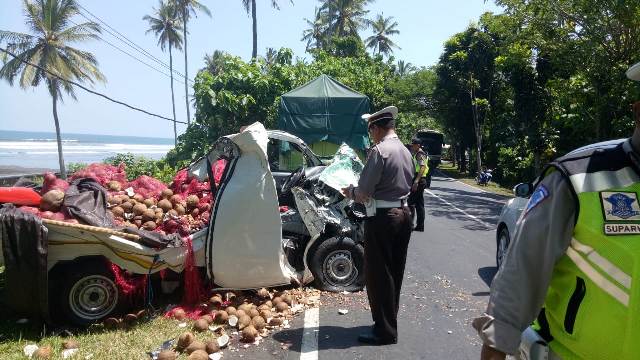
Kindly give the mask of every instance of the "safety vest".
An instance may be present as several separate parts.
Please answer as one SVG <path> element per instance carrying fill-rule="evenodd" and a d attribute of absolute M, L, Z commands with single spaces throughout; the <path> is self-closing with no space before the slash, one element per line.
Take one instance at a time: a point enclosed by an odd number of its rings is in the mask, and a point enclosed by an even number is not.
<path fill-rule="evenodd" d="M 414 154 L 413 155 L 413 161 L 415 168 L 415 174 L 418 174 L 421 166 L 418 161 L 417 156 L 418 153 L 422 153 L 425 157 L 426 160 L 425 165 L 425 169 L 421 175 L 420 176 L 421 178 L 426 176 L 429 170 L 428 162 L 428 158 L 426 154 L 421 150 L 417 150 L 419 151 Z"/>
<path fill-rule="evenodd" d="M 577 218 L 572 240 L 566 252 L 555 265 L 539 323 L 543 325 L 540 334 L 546 333 L 552 351 L 564 359 L 640 359 L 640 282 L 636 283 L 640 275 L 640 167 L 630 156 L 630 144 L 626 142 L 614 148 L 593 150 L 557 160 L 546 173 L 559 170 L 568 178 L 577 198 Z"/>

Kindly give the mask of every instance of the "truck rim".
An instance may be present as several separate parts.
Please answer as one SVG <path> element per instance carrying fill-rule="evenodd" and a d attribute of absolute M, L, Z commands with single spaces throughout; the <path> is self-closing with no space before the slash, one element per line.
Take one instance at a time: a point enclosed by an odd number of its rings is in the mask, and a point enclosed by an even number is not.
<path fill-rule="evenodd" d="M 353 262 L 350 251 L 346 250 L 335 250 L 326 257 L 323 265 L 326 281 L 333 286 L 341 286 L 350 284 L 357 276 L 358 272 Z"/>
<path fill-rule="evenodd" d="M 72 311 L 79 317 L 90 320 L 97 320 L 106 316 L 114 310 L 117 304 L 118 294 L 117 288 L 114 282 L 110 279 L 101 275 L 91 275 L 82 278 L 74 284 L 69 295 L 69 304 Z"/>

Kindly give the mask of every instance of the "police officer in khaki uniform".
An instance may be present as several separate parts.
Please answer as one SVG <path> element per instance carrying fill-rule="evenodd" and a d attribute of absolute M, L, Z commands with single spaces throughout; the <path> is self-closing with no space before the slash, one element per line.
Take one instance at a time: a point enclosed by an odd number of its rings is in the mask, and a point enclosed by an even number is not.
<path fill-rule="evenodd" d="M 411 189 L 414 170 L 411 154 L 399 139 L 395 132 L 395 121 L 398 110 L 393 105 L 371 115 L 365 114 L 362 118 L 367 120 L 370 137 L 375 144 L 370 150 L 357 187 L 343 188 L 343 194 L 359 203 L 375 203 L 375 215 L 366 219 L 364 228 L 365 244 L 365 281 L 374 324 L 372 331 L 359 336 L 359 341 L 377 345 L 392 344 L 397 342 L 397 314 L 399 309 L 400 293 L 406 260 L 406 255 L 411 233 L 412 221 L 407 203 L 407 198 Z"/>
<path fill-rule="evenodd" d="M 518 227 L 505 259 L 491 285 L 491 294 L 485 314 L 475 319 L 473 324 L 484 344 L 481 355 L 482 360 L 505 359 L 506 354 L 524 353 L 530 359 L 637 359 L 640 355 L 638 301 L 636 286 L 640 276 L 638 264 L 640 233 L 640 101 L 632 106 L 636 129 L 632 137 L 616 145 L 587 147 L 556 160 L 545 170 L 518 223 Z M 629 69 L 627 77 L 640 82 L 640 63 Z"/>

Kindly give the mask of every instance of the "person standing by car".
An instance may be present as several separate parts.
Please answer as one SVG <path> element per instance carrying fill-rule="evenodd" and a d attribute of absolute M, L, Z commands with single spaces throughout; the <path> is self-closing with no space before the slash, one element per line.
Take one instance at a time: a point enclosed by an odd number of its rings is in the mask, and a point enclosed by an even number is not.
<path fill-rule="evenodd" d="M 637 291 L 631 286 L 640 279 L 640 246 L 640 206 L 638 202 L 640 191 L 640 101 L 632 106 L 636 129 L 630 139 L 610 148 L 596 147 L 559 158 L 547 167 L 520 218 L 517 232 L 501 268 L 492 283 L 490 300 L 485 314 L 472 322 L 484 343 L 480 359 L 504 359 L 506 353 L 517 353 L 521 338 L 532 347 L 525 352 L 542 354 L 540 358 L 637 359 L 640 353 L 640 346 L 637 339 L 640 334 Z M 640 81 L 640 62 L 627 71 L 627 77 Z M 531 328 L 527 328 L 537 316 L 537 320 Z"/>
<path fill-rule="evenodd" d="M 411 188 L 414 169 L 410 152 L 399 139 L 394 130 L 398 109 L 394 106 L 390 106 L 371 115 L 366 114 L 362 117 L 368 121 L 369 134 L 374 143 L 369 153 L 357 187 L 352 186 L 342 189 L 345 196 L 360 203 L 375 204 L 375 215 L 366 219 L 364 228 L 365 262 L 364 268 L 366 288 L 374 322 L 373 331 L 359 335 L 358 341 L 366 343 L 380 345 L 397 343 L 397 315 L 399 308 L 400 294 L 412 224 L 407 201 Z"/>
<path fill-rule="evenodd" d="M 416 217 L 416 225 L 413 231 L 423 232 L 424 230 L 425 213 L 424 202 L 424 191 L 426 187 L 426 177 L 429 171 L 428 160 L 427 155 L 422 148 L 420 139 L 416 138 L 412 138 L 411 150 L 413 162 L 415 168 L 415 172 L 408 202 L 410 206 L 412 220 L 415 214 Z"/>

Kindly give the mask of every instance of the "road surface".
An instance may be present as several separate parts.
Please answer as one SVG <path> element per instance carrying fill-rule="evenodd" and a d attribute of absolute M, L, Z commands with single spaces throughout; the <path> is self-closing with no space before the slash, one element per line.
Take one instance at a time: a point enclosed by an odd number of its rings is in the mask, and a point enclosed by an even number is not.
<path fill-rule="evenodd" d="M 225 353 L 225 358 L 278 359 L 324 360 L 345 359 L 478 359 L 481 345 L 470 324 L 472 319 L 484 311 L 489 293 L 489 285 L 495 273 L 495 228 L 502 206 L 508 198 L 482 191 L 439 174 L 434 177 L 431 188 L 425 191 L 426 220 L 424 233 L 413 233 L 409 249 L 399 316 L 399 344 L 387 346 L 371 346 L 358 343 L 357 336 L 372 324 L 365 292 L 346 294 L 322 294 L 319 310 L 308 311 L 294 320 L 290 328 L 274 334 L 257 347 Z M 346 315 L 339 315 L 338 309 L 349 310 Z"/>

